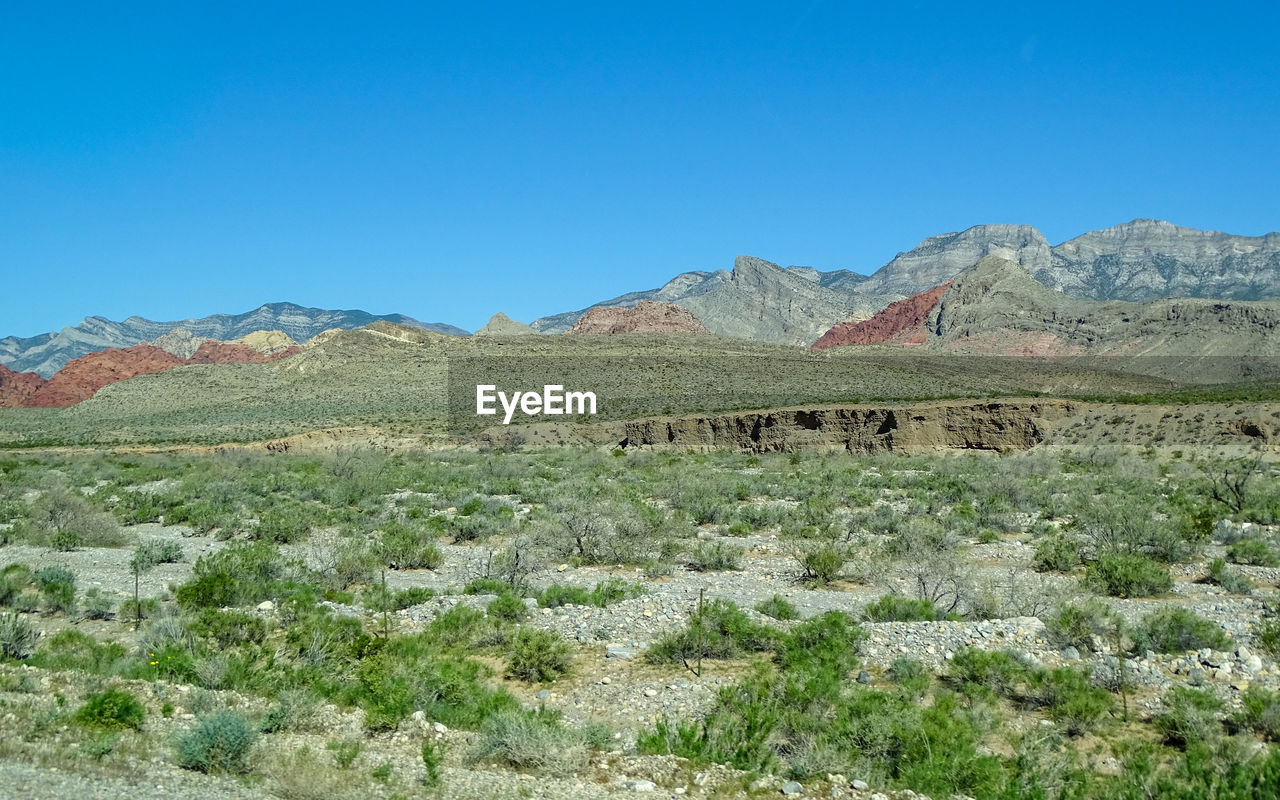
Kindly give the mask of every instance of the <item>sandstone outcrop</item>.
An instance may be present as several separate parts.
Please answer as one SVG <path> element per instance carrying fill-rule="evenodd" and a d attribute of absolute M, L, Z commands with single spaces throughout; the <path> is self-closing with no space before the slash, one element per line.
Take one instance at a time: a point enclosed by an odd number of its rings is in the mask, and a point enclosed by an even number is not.
<path fill-rule="evenodd" d="M 0 364 L 0 408 L 17 408 L 24 407 L 30 397 L 46 382 L 44 378 L 32 372 L 15 372 Z"/>
<path fill-rule="evenodd" d="M 602 335 L 624 333 L 708 333 L 707 329 L 688 309 L 668 303 L 642 301 L 632 308 L 614 307 L 599 307 L 590 309 L 574 324 L 568 333 L 575 334 Z"/>
<path fill-rule="evenodd" d="M 182 359 L 155 346 L 143 344 L 121 349 L 111 348 L 72 360 L 27 399 L 27 407 L 61 408 L 70 406 L 87 399 L 103 386 L 140 375 L 163 371 L 187 363 Z"/>
<path fill-rule="evenodd" d="M 932 289 L 893 303 L 869 319 L 856 322 L 844 322 L 832 328 L 814 343 L 813 349 L 823 349 L 835 346 L 892 344 L 913 345 L 923 344 L 929 336 L 925 326 L 940 299 L 952 283 L 948 281 Z"/>

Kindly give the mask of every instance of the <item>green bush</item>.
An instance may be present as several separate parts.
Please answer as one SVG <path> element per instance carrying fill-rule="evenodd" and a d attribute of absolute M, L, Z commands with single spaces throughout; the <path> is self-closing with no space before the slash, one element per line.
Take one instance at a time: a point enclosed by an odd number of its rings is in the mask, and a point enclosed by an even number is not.
<path fill-rule="evenodd" d="M 1198 743 L 1203 743 L 1217 737 L 1221 732 L 1221 721 L 1222 701 L 1208 691 L 1176 686 L 1163 697 L 1165 712 L 1154 719 L 1154 725 L 1168 744 L 1183 747 Z"/>
<path fill-rule="evenodd" d="M 75 718 L 79 723 L 99 727 L 140 729 L 145 716 L 145 709 L 135 696 L 129 692 L 115 688 L 110 688 L 90 696 L 76 713 Z"/>
<path fill-rule="evenodd" d="M 1043 706 L 1048 717 L 1062 725 L 1069 735 L 1078 736 L 1089 731 L 1112 708 L 1112 698 L 1106 690 L 1091 686 L 1087 676 L 1078 670 L 1065 667 L 1033 673 L 1029 693 L 1039 706 Z"/>
<path fill-rule="evenodd" d="M 569 775 L 585 767 L 592 751 L 605 743 L 604 732 L 597 728 L 574 729 L 562 724 L 559 712 L 542 708 L 530 711 L 509 711 L 493 715 L 483 724 L 477 745 L 469 755 L 470 761 L 493 761 L 512 768 L 554 775 Z"/>
<path fill-rule="evenodd" d="M 646 659 L 653 663 L 689 663 L 700 658 L 726 659 L 735 657 L 745 651 L 759 652 L 771 649 L 777 638 L 776 633 L 768 627 L 752 622 L 741 609 L 729 601 L 713 600 L 703 605 L 691 618 L 686 629 L 666 634 L 646 652 Z"/>
<path fill-rule="evenodd" d="M 559 636 L 551 632 L 528 628 L 520 628 L 512 639 L 508 655 L 508 675 L 526 682 L 551 682 L 567 674 L 571 665 L 571 652 L 567 643 Z"/>
<path fill-rule="evenodd" d="M 611 604 L 636 596 L 643 592 L 643 586 L 639 584 L 631 584 L 619 578 L 610 578 L 599 583 L 591 590 L 581 587 L 554 584 L 545 588 L 538 596 L 539 605 L 544 608 L 550 608 L 568 605 L 605 607 Z"/>
<path fill-rule="evenodd" d="M 1230 646 L 1230 640 L 1219 626 L 1187 609 L 1179 607 L 1165 607 L 1149 613 L 1130 633 L 1135 652 L 1153 651 L 1159 653 L 1175 653 L 1206 648 L 1222 650 Z"/>
<path fill-rule="evenodd" d="M 781 621 L 788 621 L 798 619 L 800 615 L 795 606 L 780 595 L 774 594 L 768 599 L 758 604 L 754 609 L 765 616 Z"/>
<path fill-rule="evenodd" d="M 222 710 L 198 720 L 194 728 L 180 738 L 178 745 L 178 762 L 183 768 L 208 773 L 246 774 L 250 771 L 249 755 L 258 734 L 244 716 L 231 710 Z"/>
<path fill-rule="evenodd" d="M 687 563 L 690 569 L 700 572 L 723 571 L 730 571 L 741 570 L 742 552 L 741 548 L 716 541 L 712 543 L 700 542 L 689 553 Z"/>
<path fill-rule="evenodd" d="M 1019 684 L 1028 677 L 1027 665 L 1015 654 L 1003 651 L 991 651 L 965 646 L 956 651 L 950 664 L 950 676 L 965 690 L 979 688 L 1003 697 L 1011 696 Z"/>
<path fill-rule="evenodd" d="M 487 609 L 488 614 L 497 619 L 509 622 L 515 622 L 525 617 L 528 612 L 524 600 L 512 594 L 504 594 L 497 597 L 488 604 Z"/>
<path fill-rule="evenodd" d="M 833 582 L 840 577 L 847 559 L 845 551 L 840 548 L 830 545 L 822 545 L 804 550 L 797 558 L 801 571 L 801 581 L 816 585 L 823 585 Z"/>
<path fill-rule="evenodd" d="M 1042 538 L 1036 545 L 1033 560 L 1033 568 L 1038 572 L 1052 572 L 1069 573 L 1081 564 L 1081 559 L 1078 544 L 1063 534 L 1057 533 Z"/>
<path fill-rule="evenodd" d="M 776 661 L 780 669 L 794 672 L 805 671 L 839 677 L 855 668 L 858 664 L 857 656 L 859 647 L 867 634 L 847 613 L 836 611 L 830 611 L 797 625 L 779 640 L 776 647 Z"/>
<path fill-rule="evenodd" d="M 1274 742 L 1280 741 L 1280 693 L 1267 690 L 1256 686 L 1252 686 L 1241 695 L 1242 710 L 1234 719 L 1235 724 L 1259 734 L 1269 741 Z"/>
<path fill-rule="evenodd" d="M 150 539 L 139 543 L 135 550 L 131 566 L 141 571 L 145 571 L 157 565 L 165 563 L 176 563 L 183 560 L 182 548 L 178 542 L 170 540 Z"/>
<path fill-rule="evenodd" d="M 1251 538 L 1241 540 L 1231 545 L 1228 550 L 1227 557 L 1232 563 L 1258 566 L 1273 567 L 1280 566 L 1280 557 L 1269 543 L 1261 539 Z"/>
<path fill-rule="evenodd" d="M 1244 595 L 1251 594 L 1255 587 L 1253 583 L 1237 569 L 1228 566 L 1225 560 L 1221 558 L 1214 558 L 1208 568 L 1206 581 L 1220 586 L 1229 593 Z"/>
<path fill-rule="evenodd" d="M 33 654 L 38 635 L 33 627 L 15 613 L 0 615 L 0 654 L 9 659 L 24 659 L 29 657 Z"/>
<path fill-rule="evenodd" d="M 468 595 L 489 594 L 500 595 L 514 593 L 514 588 L 510 583 L 487 577 L 478 577 L 471 580 L 464 586 L 463 593 Z"/>
<path fill-rule="evenodd" d="M 443 564 L 443 555 L 439 548 L 431 541 L 429 535 L 397 523 L 389 523 L 382 528 L 382 549 L 387 564 L 397 569 L 421 569 L 436 570 Z"/>
<path fill-rule="evenodd" d="M 236 542 L 215 553 L 201 556 L 193 567 L 192 579 L 179 587 L 176 594 L 179 604 L 193 608 L 239 606 L 256 603 L 273 596 L 282 589 L 281 584 L 286 572 L 286 566 L 273 544 L 259 542 Z"/>
<path fill-rule="evenodd" d="M 917 698 L 923 695 L 930 685 L 932 676 L 921 661 L 905 656 L 897 656 L 891 664 L 888 671 L 889 678 L 900 687 L 908 698 Z"/>
<path fill-rule="evenodd" d="M 1104 639 L 1115 632 L 1119 621 L 1107 605 L 1095 597 L 1080 603 L 1069 603 L 1062 606 L 1057 613 L 1044 620 L 1049 639 L 1059 649 L 1071 646 L 1083 652 L 1093 652 L 1095 638 Z"/>
<path fill-rule="evenodd" d="M 924 621 L 940 620 L 946 616 L 929 600 L 909 598 L 893 594 L 886 594 L 865 607 L 863 611 L 864 618 L 871 622 Z"/>
<path fill-rule="evenodd" d="M 85 591 L 81 598 L 80 607 L 80 614 L 84 619 L 93 620 L 107 620 L 114 616 L 114 602 L 111 597 L 98 588 L 94 587 Z"/>
<path fill-rule="evenodd" d="M 1086 569 L 1085 584 L 1095 591 L 1120 598 L 1147 597 L 1170 591 L 1173 587 L 1173 578 L 1165 566 L 1145 556 L 1119 553 L 1105 553 Z"/>

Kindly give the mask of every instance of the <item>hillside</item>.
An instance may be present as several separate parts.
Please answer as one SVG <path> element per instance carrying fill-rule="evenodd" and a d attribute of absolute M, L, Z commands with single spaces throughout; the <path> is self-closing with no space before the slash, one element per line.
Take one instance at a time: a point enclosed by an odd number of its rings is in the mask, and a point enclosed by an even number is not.
<path fill-rule="evenodd" d="M 1041 357 L 1086 356 L 1133 361 L 1118 368 L 1152 374 L 1163 374 L 1195 364 L 1201 379 L 1233 380 L 1260 373 L 1275 374 L 1280 365 L 1280 303 L 1191 299 L 1162 299 L 1146 303 L 1104 302 L 1074 298 L 1042 286 L 1024 268 L 1004 259 L 989 256 L 943 285 L 890 306 L 870 320 L 836 326 L 819 339 L 814 348 L 875 344 L 909 345 L 927 350 L 972 354 Z"/>
<path fill-rule="evenodd" d="M 303 307 L 290 303 L 271 303 L 239 315 L 220 314 L 201 318 L 167 322 L 157 322 L 136 316 L 117 322 L 99 316 L 85 318 L 79 325 L 33 337 L 21 338 L 10 336 L 0 340 L 0 363 L 17 372 L 30 371 L 48 378 L 74 358 L 111 348 L 123 348 L 154 341 L 178 328 L 186 332 L 180 339 L 203 338 L 234 340 L 256 331 L 280 330 L 296 341 L 304 341 L 325 330 L 336 328 L 357 328 L 381 320 L 458 336 L 466 335 L 466 331 L 450 325 L 426 323 L 398 314 L 378 316 L 357 310 L 329 310 Z M 179 353 L 190 344 L 181 344 L 176 348 Z"/>
<path fill-rule="evenodd" d="M 860 276 L 843 270 L 836 273 L 819 273 L 811 268 L 785 269 L 773 263 L 749 256 L 738 256 L 732 271 L 684 273 L 657 290 L 627 294 L 593 306 L 632 307 L 645 300 L 671 303 L 688 309 L 715 335 L 766 342 L 807 345 L 831 325 L 854 314 L 869 316 L 895 297 L 868 296 L 856 288 L 861 283 Z M 566 332 L 588 309 L 536 319 L 532 326 L 546 333 Z"/>

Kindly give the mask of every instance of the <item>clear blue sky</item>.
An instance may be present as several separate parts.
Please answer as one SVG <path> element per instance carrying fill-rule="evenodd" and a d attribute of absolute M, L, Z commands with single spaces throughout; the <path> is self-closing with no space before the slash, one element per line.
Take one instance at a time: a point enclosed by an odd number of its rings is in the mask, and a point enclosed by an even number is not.
<path fill-rule="evenodd" d="M 165 319 L 247 310 L 270 300 L 409 315 L 475 329 L 498 309 L 525 320 L 659 284 L 682 270 L 728 268 L 741 252 L 780 262 L 871 271 L 928 235 L 986 222 L 1033 223 L 1053 242 L 1140 216 L 1252 235 L 1280 228 L 1280 15 L 1263 3 L 1044 4 L 938 3 L 514 3 L 510 4 L 132 3 L 4 4 L 0 16 L 0 334 L 34 335 L 94 314 Z"/>

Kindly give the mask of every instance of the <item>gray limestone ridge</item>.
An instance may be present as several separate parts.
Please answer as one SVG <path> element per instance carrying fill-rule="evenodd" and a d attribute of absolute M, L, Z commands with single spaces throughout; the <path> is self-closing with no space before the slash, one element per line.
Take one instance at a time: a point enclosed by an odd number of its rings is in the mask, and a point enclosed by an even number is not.
<path fill-rule="evenodd" d="M 452 335 L 466 336 L 466 331 L 449 325 L 422 322 L 399 314 L 376 316 L 360 310 L 329 310 L 303 307 L 289 303 L 272 303 L 239 315 L 220 314 L 197 319 L 166 322 L 157 322 L 136 316 L 117 322 L 98 316 L 85 318 L 79 325 L 29 338 L 7 337 L 0 340 L 0 363 L 15 371 L 31 371 L 47 378 L 72 359 L 109 348 L 121 348 L 154 341 L 178 328 L 183 328 L 190 337 L 233 340 L 260 330 L 280 330 L 296 341 L 304 341 L 325 330 L 358 328 L 382 320 Z"/>
<path fill-rule="evenodd" d="M 773 263 L 749 256 L 738 256 L 732 271 L 682 273 L 657 290 L 631 293 L 596 305 L 633 307 L 643 300 L 670 302 L 688 309 L 715 335 L 794 344 L 809 344 L 833 325 L 852 316 L 869 316 L 893 299 L 850 289 L 862 282 L 862 277 L 845 270 L 823 273 L 808 267 L 783 268 Z M 556 333 L 568 330 L 585 310 L 535 320 L 533 327 L 543 332 Z"/>
<path fill-rule="evenodd" d="M 900 253 L 868 277 L 846 270 L 825 272 L 809 267 L 781 267 L 753 257 L 738 257 L 733 271 L 689 272 L 678 275 L 659 289 L 629 293 L 594 305 L 632 307 L 642 300 L 665 301 L 688 308 L 715 334 L 778 342 L 811 344 L 839 308 L 848 311 L 838 321 L 869 316 L 894 300 L 933 288 L 990 256 L 1018 264 L 1044 286 L 1077 298 L 1139 302 L 1178 297 L 1232 300 L 1280 300 L 1280 234 L 1241 236 L 1177 226 L 1163 221 L 1140 219 L 1087 233 L 1053 247 L 1037 229 L 1026 225 L 977 225 L 966 230 L 929 237 L 909 251 Z M 535 319 L 531 326 L 548 333 L 567 331 L 587 309 Z"/>

